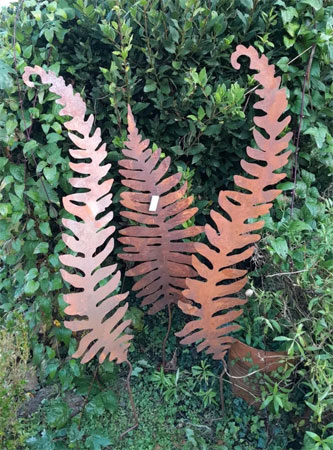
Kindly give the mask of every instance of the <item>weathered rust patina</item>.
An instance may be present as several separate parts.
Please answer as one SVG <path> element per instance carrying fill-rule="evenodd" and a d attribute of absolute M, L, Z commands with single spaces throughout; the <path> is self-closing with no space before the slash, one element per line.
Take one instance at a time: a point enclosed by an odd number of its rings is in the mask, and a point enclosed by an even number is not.
<path fill-rule="evenodd" d="M 210 215 L 217 229 L 207 224 L 204 229 L 210 245 L 199 243 L 194 244 L 199 257 L 203 257 L 210 262 L 210 267 L 200 258 L 193 256 L 193 266 L 201 279 L 187 279 L 187 289 L 182 293 L 191 303 L 179 302 L 179 306 L 185 313 L 198 318 L 188 323 L 176 335 L 182 338 L 181 344 L 190 344 L 201 341 L 196 350 L 212 354 L 214 359 L 222 360 L 234 339 L 230 333 L 238 329 L 239 325 L 231 323 L 242 314 L 242 309 L 234 308 L 244 305 L 246 301 L 235 296 L 247 283 L 247 270 L 236 269 L 235 265 L 250 258 L 254 251 L 253 243 L 260 239 L 260 235 L 251 233 L 262 229 L 264 221 L 252 221 L 269 212 L 273 201 L 282 191 L 270 187 L 285 178 L 285 173 L 276 173 L 276 171 L 287 164 L 290 151 L 285 151 L 293 133 L 288 133 L 280 138 L 278 137 L 291 120 L 289 116 L 280 120 L 287 107 L 286 90 L 280 88 L 281 77 L 275 77 L 275 67 L 269 64 L 266 56 L 259 56 L 256 50 L 252 47 L 247 48 L 240 44 L 232 55 L 231 62 L 235 69 L 240 69 L 238 58 L 244 55 L 250 57 L 250 68 L 259 71 L 254 77 L 263 87 L 254 91 L 262 99 L 253 105 L 267 114 L 254 117 L 255 124 L 266 132 L 268 138 L 256 129 L 253 130 L 253 136 L 258 148 L 247 147 L 247 155 L 253 160 L 259 160 L 261 164 L 241 160 L 241 167 L 252 177 L 234 176 L 235 184 L 244 191 L 221 191 L 219 195 L 219 204 L 223 213 L 212 210 Z"/>
<path fill-rule="evenodd" d="M 71 254 L 61 255 L 60 259 L 63 264 L 77 270 L 78 274 L 70 273 L 66 270 L 61 270 L 62 277 L 75 288 L 75 292 L 65 295 L 64 300 L 68 305 L 65 310 L 66 314 L 80 318 L 70 321 L 65 321 L 65 326 L 73 331 L 86 331 L 87 333 L 81 338 L 78 349 L 72 356 L 77 358 L 82 357 L 81 363 L 89 362 L 99 351 L 99 361 L 103 362 L 106 358 L 120 363 L 125 361 L 129 364 L 127 358 L 128 347 L 133 336 L 123 332 L 132 321 L 123 319 L 129 303 L 119 306 L 129 293 L 112 295 L 120 283 L 121 276 L 116 264 L 101 267 L 105 260 L 112 252 L 115 240 L 111 237 L 115 228 L 109 224 L 113 217 L 113 212 L 106 212 L 112 202 L 111 188 L 113 179 L 100 182 L 108 174 L 111 164 L 101 165 L 107 155 L 106 146 L 102 143 L 100 127 L 92 132 L 94 118 L 92 114 L 85 121 L 86 105 L 78 93 L 74 94 L 72 86 L 66 85 L 62 77 L 57 77 L 52 71 L 46 72 L 39 66 L 25 68 L 23 79 L 28 86 L 33 87 L 34 83 L 30 81 L 31 74 L 39 75 L 43 84 L 51 84 L 50 91 L 61 97 L 55 101 L 62 106 L 59 115 L 72 117 L 64 125 L 69 131 L 69 137 L 77 148 L 69 151 L 72 158 L 83 162 L 73 162 L 69 164 L 72 170 L 83 176 L 69 179 L 70 185 L 82 191 L 63 197 L 64 208 L 79 220 L 63 219 L 63 225 L 71 231 L 72 235 L 64 233 L 61 238 L 76 255 Z M 106 279 L 106 284 L 99 285 Z M 80 137 L 73 132 L 79 133 Z"/>
<path fill-rule="evenodd" d="M 186 197 L 187 186 L 186 181 L 179 190 L 171 191 L 181 180 L 181 174 L 177 173 L 164 178 L 170 167 L 170 157 L 166 157 L 160 162 L 161 149 L 152 152 L 149 146 L 149 140 L 143 140 L 138 132 L 130 107 L 128 107 L 128 139 L 123 154 L 127 158 L 118 162 L 122 168 L 119 171 L 123 178 L 120 182 L 131 190 L 121 194 L 121 204 L 126 208 L 133 211 L 121 211 L 121 215 L 141 225 L 131 226 L 121 230 L 119 241 L 126 246 L 123 253 L 118 255 L 123 259 L 137 264 L 126 272 L 127 276 L 141 276 L 132 289 L 137 292 L 137 297 L 144 297 L 141 305 L 150 305 L 149 313 L 153 314 L 168 306 L 181 300 L 186 278 L 196 276 L 196 272 L 192 266 L 192 254 L 195 250 L 193 242 L 182 242 L 183 239 L 195 236 L 203 231 L 203 227 L 195 226 L 190 226 L 186 228 L 175 229 L 193 217 L 197 211 L 196 207 L 189 208 L 193 201 L 193 196 Z"/>

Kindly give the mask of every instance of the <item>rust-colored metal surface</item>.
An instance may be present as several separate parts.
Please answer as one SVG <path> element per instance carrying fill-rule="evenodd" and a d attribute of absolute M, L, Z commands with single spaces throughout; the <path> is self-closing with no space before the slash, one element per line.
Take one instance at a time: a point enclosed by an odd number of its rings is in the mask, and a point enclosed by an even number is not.
<path fill-rule="evenodd" d="M 204 230 L 200 226 L 192 226 L 185 228 L 175 229 L 194 216 L 197 211 L 195 207 L 189 208 L 193 201 L 193 196 L 185 197 L 187 186 L 186 182 L 179 190 L 171 191 L 179 182 L 181 177 L 179 173 L 163 178 L 167 174 L 170 164 L 170 158 L 166 157 L 159 164 L 161 150 L 152 151 L 149 147 L 149 140 L 143 140 L 138 132 L 130 107 L 128 107 L 128 140 L 125 144 L 127 148 L 122 150 L 125 158 L 118 163 L 124 168 L 119 170 L 123 178 L 121 183 L 131 191 L 121 193 L 121 205 L 133 211 L 122 211 L 121 215 L 140 224 L 139 226 L 131 226 L 119 231 L 124 236 L 119 238 L 120 243 L 127 245 L 123 249 L 125 253 L 118 255 L 124 260 L 138 263 L 126 272 L 127 276 L 142 276 L 133 286 L 133 291 L 138 291 L 137 298 L 145 297 L 141 305 L 150 305 L 149 314 L 154 314 L 165 307 L 182 299 L 182 290 L 186 287 L 185 279 L 197 275 L 192 265 L 193 242 L 181 242 L 185 238 L 189 238 L 197 235 Z"/>
<path fill-rule="evenodd" d="M 179 306 L 186 314 L 199 318 L 186 324 L 182 331 L 175 334 L 182 338 L 181 344 L 191 344 L 201 340 L 197 348 L 198 352 L 204 350 L 218 360 L 223 359 L 234 338 L 228 335 L 240 326 L 230 323 L 242 314 L 242 309 L 233 308 L 244 305 L 246 301 L 235 296 L 247 283 L 246 270 L 239 270 L 233 266 L 250 258 L 254 250 L 253 243 L 260 239 L 260 235 L 251 233 L 263 228 L 264 220 L 253 222 L 249 219 L 256 219 L 268 213 L 273 201 L 282 191 L 270 187 L 286 177 L 284 173 L 274 172 L 287 164 L 290 151 L 283 152 L 287 147 L 293 133 L 288 133 L 280 139 L 279 135 L 290 122 L 290 117 L 279 120 L 287 107 L 286 90 L 280 88 L 281 77 L 275 77 L 275 67 L 269 64 L 266 56 L 260 56 L 253 47 L 246 48 L 240 44 L 232 55 L 231 62 L 235 69 L 240 69 L 238 58 L 243 55 L 250 57 L 250 68 L 258 71 L 254 78 L 263 86 L 255 91 L 262 99 L 253 105 L 267 114 L 253 118 L 255 124 L 266 132 L 268 138 L 256 129 L 252 133 L 258 148 L 247 147 L 247 154 L 251 159 L 259 161 L 261 164 L 241 160 L 241 167 L 252 177 L 234 176 L 235 184 L 246 192 L 232 191 L 221 191 L 219 195 L 219 204 L 224 214 L 212 210 L 210 215 L 217 229 L 207 224 L 204 229 L 210 246 L 203 243 L 195 243 L 197 253 L 210 262 L 211 267 L 193 255 L 193 265 L 201 279 L 187 279 L 187 289 L 182 293 L 191 303 L 180 302 Z"/>
<path fill-rule="evenodd" d="M 102 362 L 108 357 L 110 361 L 115 360 L 118 364 L 127 360 L 129 341 L 134 337 L 123 332 L 132 321 L 123 319 L 129 303 L 119 307 L 120 303 L 127 297 L 128 293 L 115 295 L 111 295 L 119 285 L 121 276 L 116 265 L 101 266 L 113 250 L 114 240 L 110 238 L 114 231 L 114 227 L 108 225 L 114 216 L 111 211 L 101 216 L 111 204 L 112 195 L 110 191 L 113 181 L 112 179 L 99 183 L 107 174 L 111 164 L 101 165 L 107 155 L 105 144 L 101 145 L 101 133 L 99 127 L 92 133 L 94 118 L 92 114 L 85 121 L 86 105 L 78 93 L 74 94 L 72 86 L 66 85 L 62 77 L 57 77 L 52 71 L 46 72 L 39 66 L 25 68 L 23 80 L 31 88 L 34 84 L 30 80 L 31 75 L 38 74 L 43 84 L 51 84 L 50 91 L 61 97 L 55 101 L 63 106 L 59 114 L 72 117 L 64 125 L 69 131 L 69 137 L 77 148 L 70 151 L 71 156 L 80 162 L 70 163 L 71 169 L 83 176 L 70 179 L 70 184 L 81 191 L 63 198 L 64 208 L 79 220 L 63 219 L 63 225 L 71 231 L 72 235 L 64 233 L 62 238 L 70 250 L 77 254 L 68 254 L 60 256 L 61 262 L 65 265 L 78 270 L 77 274 L 70 273 L 66 270 L 61 270 L 62 277 L 75 288 L 75 292 L 65 295 L 64 299 L 68 305 L 65 310 L 68 315 L 81 317 L 74 320 L 65 322 L 65 326 L 73 331 L 86 331 L 87 333 L 81 338 L 78 349 L 72 357 L 81 358 L 81 363 L 89 362 L 100 350 L 99 361 Z M 81 137 L 72 132 L 80 133 Z"/>
<path fill-rule="evenodd" d="M 264 381 L 263 374 L 270 374 L 286 364 L 287 352 L 269 352 L 251 347 L 235 339 L 231 346 L 228 355 L 228 368 L 233 394 L 237 397 L 241 397 L 249 404 L 258 408 L 262 405 L 261 398 Z"/>

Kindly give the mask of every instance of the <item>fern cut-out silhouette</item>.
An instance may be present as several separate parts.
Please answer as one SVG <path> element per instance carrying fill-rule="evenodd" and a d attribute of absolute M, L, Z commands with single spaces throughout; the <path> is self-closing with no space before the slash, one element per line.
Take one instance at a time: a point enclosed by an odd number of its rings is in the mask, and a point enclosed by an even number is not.
<path fill-rule="evenodd" d="M 99 361 L 102 362 L 108 357 L 110 361 L 115 360 L 118 364 L 127 360 L 129 341 L 134 337 L 123 332 L 132 321 L 123 319 L 129 303 L 119 306 L 129 293 L 111 295 L 117 288 L 120 282 L 120 274 L 116 264 L 100 267 L 113 250 L 114 241 L 111 237 L 115 228 L 108 225 L 114 216 L 112 212 L 105 212 L 112 202 L 111 188 L 113 180 L 100 181 L 107 175 L 111 164 L 101 165 L 107 155 L 105 143 L 101 145 L 101 133 L 99 128 L 92 132 L 94 118 L 92 114 L 85 121 L 86 105 L 78 93 L 74 94 L 72 86 L 66 85 L 62 77 L 57 77 L 52 71 L 46 72 L 39 66 L 25 68 L 23 79 L 30 88 L 34 85 L 30 80 L 31 75 L 38 74 L 43 84 L 51 84 L 50 91 L 61 97 L 55 101 L 62 106 L 59 115 L 72 117 L 64 125 L 69 131 L 69 137 L 77 148 L 70 151 L 71 156 L 80 162 L 71 162 L 70 166 L 73 171 L 84 176 L 72 178 L 68 182 L 80 191 L 63 198 L 64 209 L 80 220 L 63 219 L 63 225 L 71 231 L 73 235 L 65 233 L 61 236 L 68 248 L 77 255 L 67 254 L 60 256 L 60 261 L 65 265 L 78 270 L 77 274 L 70 273 L 66 270 L 61 270 L 62 277 L 75 288 L 76 292 L 65 295 L 64 300 L 68 305 L 65 310 L 66 314 L 80 317 L 70 321 L 66 321 L 65 326 L 73 331 L 87 331 L 81 339 L 78 348 L 72 357 L 81 358 L 81 363 L 86 363 L 99 352 Z M 73 132 L 79 133 L 81 137 Z"/>
<path fill-rule="evenodd" d="M 202 227 L 194 226 L 178 229 L 182 224 L 192 218 L 197 211 L 196 207 L 189 208 L 193 201 L 193 196 L 185 197 L 187 186 L 186 181 L 179 190 L 171 191 L 181 180 L 181 174 L 177 173 L 164 178 L 168 171 L 170 164 L 170 158 L 166 157 L 160 162 L 161 150 L 152 151 L 149 147 L 149 140 L 143 140 L 138 132 L 130 107 L 128 107 L 128 135 L 123 154 L 127 158 L 118 162 L 122 168 L 119 171 L 123 178 L 121 182 L 131 190 L 121 193 L 121 204 L 130 211 L 121 211 L 121 215 L 139 224 L 121 230 L 119 241 L 126 246 L 123 253 L 119 255 L 124 260 L 138 263 L 125 274 L 131 277 L 142 277 L 133 285 L 133 290 L 137 292 L 137 297 L 144 297 L 141 305 L 150 305 L 149 314 L 153 314 L 168 306 L 181 300 L 186 278 L 196 276 L 196 273 L 192 266 L 192 255 L 194 247 L 192 242 L 183 242 L 183 239 L 194 237 L 203 231 Z M 158 197 L 157 209 L 151 212 L 149 207 L 153 196 Z"/>
<path fill-rule="evenodd" d="M 220 191 L 219 196 L 219 204 L 224 214 L 212 210 L 210 215 L 217 229 L 207 224 L 204 229 L 210 246 L 203 243 L 195 243 L 196 250 L 203 260 L 193 255 L 193 265 L 201 279 L 188 279 L 184 296 L 192 302 L 178 304 L 185 313 L 198 318 L 186 324 L 182 331 L 176 333 L 182 344 L 190 344 L 201 341 L 197 347 L 198 352 L 204 350 L 218 360 L 223 359 L 234 338 L 229 334 L 239 328 L 233 321 L 242 314 L 242 309 L 234 309 L 243 305 L 247 302 L 235 296 L 247 283 L 247 270 L 240 270 L 233 266 L 250 258 L 254 250 L 253 244 L 260 239 L 260 234 L 251 232 L 260 230 L 265 222 L 253 220 L 268 213 L 272 205 L 272 201 L 282 192 L 271 187 L 285 177 L 285 173 L 275 173 L 287 163 L 290 151 L 283 152 L 287 147 L 293 133 L 288 133 L 280 138 L 278 137 L 291 120 L 289 116 L 280 120 L 287 107 L 286 90 L 280 88 L 281 77 L 275 77 L 275 67 L 269 64 L 266 56 L 260 56 L 253 47 L 246 48 L 240 44 L 232 55 L 231 62 L 235 69 L 240 69 L 238 58 L 243 55 L 250 57 L 250 68 L 259 71 L 254 77 L 263 87 L 254 91 L 262 99 L 254 104 L 255 108 L 262 110 L 265 114 L 254 118 L 255 124 L 266 132 L 268 138 L 256 129 L 252 131 L 257 148 L 247 147 L 247 155 L 253 160 L 261 161 L 261 164 L 241 160 L 241 167 L 252 177 L 234 176 L 235 184 L 244 191 Z M 206 264 L 205 259 L 211 264 Z"/>

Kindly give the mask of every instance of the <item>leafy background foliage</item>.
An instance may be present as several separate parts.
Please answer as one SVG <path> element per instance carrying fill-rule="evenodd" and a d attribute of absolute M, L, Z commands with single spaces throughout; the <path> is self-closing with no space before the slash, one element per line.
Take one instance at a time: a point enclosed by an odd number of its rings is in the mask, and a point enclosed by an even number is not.
<path fill-rule="evenodd" d="M 118 229 L 124 225 L 118 214 L 121 186 L 117 166 L 126 132 L 126 104 L 130 102 L 140 131 L 173 160 L 170 173 L 181 171 L 199 210 L 195 222 L 200 225 L 208 221 L 208 209 L 216 204 L 219 189 L 233 187 L 232 176 L 240 172 L 239 163 L 251 141 L 254 79 L 245 65 L 239 73 L 231 68 L 230 56 L 237 44 L 253 45 L 276 65 L 288 90 L 289 112 L 293 116 L 290 128 L 295 134 L 288 180 L 280 184 L 285 194 L 280 196 L 271 217 L 266 217 L 266 235 L 251 262 L 254 295 L 250 299 L 240 324 L 239 338 L 260 348 L 285 349 L 297 360 L 296 371 L 280 373 L 278 381 L 268 381 L 261 418 L 248 410 L 240 400 L 232 399 L 226 385 L 226 416 L 221 422 L 212 420 L 219 417 L 216 377 L 220 370 L 217 362 L 210 367 L 213 377 L 195 378 L 201 362 L 191 349 L 182 349 L 178 356 L 179 375 L 156 372 L 167 316 L 159 312 L 159 320 L 143 319 L 134 296 L 127 316 L 133 320 L 134 345 L 130 356 L 138 382 L 135 392 L 142 419 L 138 434 L 129 436 L 126 448 L 175 448 L 177 441 L 184 448 L 309 448 L 331 449 L 330 427 L 332 404 L 332 369 L 330 361 L 332 352 L 332 203 L 327 199 L 331 196 L 333 83 L 332 2 L 319 0 L 262 1 L 256 0 L 140 0 L 136 2 L 108 0 L 71 0 L 48 1 L 26 0 L 1 11 L 0 84 L 0 240 L 1 248 L 0 303 L 1 325 L 7 334 L 14 328 L 21 329 L 23 319 L 29 338 L 23 339 L 17 354 L 22 362 L 21 372 L 27 362 L 24 348 L 30 346 L 29 365 L 39 384 L 26 382 L 26 394 L 22 394 L 22 386 L 13 381 L 12 403 L 22 402 L 24 397 L 54 385 L 60 386 L 53 398 L 45 398 L 40 414 L 17 422 L 6 398 L 6 417 L 11 431 L 0 437 L 1 447 L 10 448 L 116 448 L 119 429 L 128 427 L 126 415 L 128 400 L 123 391 L 123 373 L 112 365 L 103 363 L 94 379 L 94 362 L 84 368 L 70 357 L 77 347 L 76 339 L 63 326 L 65 304 L 58 256 L 63 250 L 61 218 L 69 218 L 59 199 L 70 193 L 69 144 L 54 96 L 44 85 L 35 91 L 26 89 L 20 78 L 26 65 L 43 65 L 63 76 L 84 98 L 102 130 L 108 149 L 107 161 L 113 163 L 115 224 Z M 69 391 L 85 397 L 88 402 L 82 415 L 71 416 L 73 409 L 65 400 Z M 151 410 L 156 410 L 156 420 L 168 424 L 168 428 L 151 425 Z M 185 319 L 178 311 L 173 331 L 181 330 Z M 177 342 L 173 337 L 167 350 L 170 360 Z M 302 121 L 299 146 L 296 137 L 301 113 Z M 125 292 L 132 284 L 127 278 L 122 288 Z M 109 263 L 116 262 L 117 247 Z"/>

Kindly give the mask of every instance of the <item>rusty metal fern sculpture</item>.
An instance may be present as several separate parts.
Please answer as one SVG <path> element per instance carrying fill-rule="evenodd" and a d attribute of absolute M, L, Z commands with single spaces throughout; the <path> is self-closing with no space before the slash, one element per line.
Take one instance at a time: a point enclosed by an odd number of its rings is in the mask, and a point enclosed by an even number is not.
<path fill-rule="evenodd" d="M 253 106 L 265 113 L 254 118 L 255 125 L 265 131 L 265 134 L 254 128 L 253 135 L 257 148 L 247 147 L 247 156 L 255 162 L 241 161 L 241 167 L 249 176 L 235 176 L 234 180 L 239 190 L 219 192 L 219 204 L 223 213 L 212 210 L 210 215 L 215 227 L 207 224 L 204 229 L 209 244 L 184 241 L 204 231 L 202 226 L 181 227 L 197 213 L 197 208 L 191 207 L 193 196 L 186 197 L 187 183 L 176 189 L 182 174 L 167 175 L 170 165 L 170 157 L 160 160 L 161 150 L 151 151 L 148 140 L 143 140 L 137 129 L 130 107 L 128 107 L 128 138 L 123 151 L 124 159 L 120 161 L 122 182 L 129 190 L 121 194 L 121 203 L 126 209 L 119 214 L 136 223 L 121 230 L 119 240 L 124 246 L 121 258 L 134 264 L 125 275 L 138 278 L 133 287 L 138 298 L 143 298 L 142 305 L 150 306 L 149 313 L 153 314 L 167 307 L 169 312 L 169 334 L 171 319 L 171 305 L 176 303 L 185 313 L 195 317 L 177 335 L 183 344 L 198 343 L 197 351 L 205 351 L 215 359 L 223 360 L 234 339 L 230 334 L 240 327 L 233 323 L 242 313 L 241 307 L 247 301 L 236 296 L 247 282 L 247 270 L 234 267 L 252 256 L 255 244 L 260 238 L 258 232 L 265 222 L 257 219 L 269 212 L 273 200 L 282 192 L 272 187 L 286 176 L 276 172 L 287 163 L 290 152 L 286 151 L 292 132 L 280 137 L 291 117 L 281 118 L 287 106 L 286 91 L 280 87 L 281 78 L 275 76 L 275 70 L 264 55 L 260 57 L 254 48 L 239 45 L 231 58 L 232 67 L 239 69 L 238 57 L 246 56 L 250 57 L 250 68 L 259 72 L 254 76 L 262 87 L 254 92 L 262 99 Z M 60 96 L 56 101 L 62 106 L 60 115 L 72 117 L 64 125 L 69 131 L 69 137 L 77 148 L 70 151 L 71 157 L 82 162 L 69 163 L 72 170 L 81 175 L 69 180 L 70 184 L 80 191 L 63 198 L 64 208 L 78 220 L 63 219 L 63 224 L 72 234 L 63 233 L 63 240 L 74 254 L 61 255 L 60 259 L 63 264 L 77 270 L 76 274 L 61 269 L 62 278 L 75 288 L 75 292 L 65 295 L 66 313 L 76 318 L 64 324 L 71 330 L 85 332 L 73 357 L 80 357 L 83 364 L 98 354 L 100 363 L 107 358 L 118 363 L 126 362 L 130 368 L 127 383 L 132 407 L 137 427 L 137 418 L 129 383 L 132 368 L 126 356 L 132 337 L 124 331 L 131 321 L 123 319 L 129 303 L 120 305 L 128 294 L 114 294 L 120 282 L 121 275 L 116 265 L 103 265 L 115 246 L 112 236 L 115 227 L 108 225 L 114 216 L 108 209 L 112 202 L 111 188 L 113 180 L 103 181 L 111 164 L 101 165 L 107 155 L 99 127 L 93 132 L 93 115 L 85 120 L 86 106 L 79 94 L 74 94 L 72 86 L 66 85 L 62 77 L 36 66 L 26 68 L 22 79 L 31 88 L 34 84 L 30 80 L 31 74 L 39 75 L 43 84 L 51 84 L 50 91 Z"/>
<path fill-rule="evenodd" d="M 262 229 L 264 221 L 252 221 L 269 212 L 273 201 L 282 191 L 270 187 L 286 177 L 284 173 L 275 173 L 287 163 L 290 151 L 283 152 L 288 146 L 292 133 L 288 133 L 280 138 L 278 137 L 291 120 L 289 116 L 280 120 L 287 106 L 286 91 L 280 88 L 281 77 L 275 77 L 275 67 L 269 64 L 266 56 L 260 56 L 253 47 L 246 48 L 240 44 L 232 55 L 231 61 L 234 68 L 239 70 L 238 58 L 243 55 L 250 57 L 250 68 L 259 71 L 254 77 L 263 86 L 255 92 L 263 99 L 253 105 L 267 114 L 253 118 L 255 124 L 266 132 L 268 138 L 254 128 L 253 135 L 258 148 L 247 147 L 247 156 L 262 163 L 258 164 L 241 160 L 241 167 L 252 177 L 234 176 L 235 184 L 246 192 L 232 191 L 221 191 L 219 195 L 219 204 L 224 214 L 212 210 L 210 215 L 217 229 L 207 224 L 204 229 L 210 246 L 203 243 L 195 243 L 197 254 L 209 261 L 210 266 L 193 255 L 193 265 L 201 279 L 187 279 L 187 288 L 183 293 L 190 303 L 182 302 L 178 304 L 185 313 L 198 318 L 188 323 L 176 335 L 182 338 L 181 344 L 190 344 L 200 341 L 197 347 L 198 352 L 204 350 L 218 360 L 223 359 L 234 338 L 228 334 L 240 328 L 233 321 L 242 314 L 242 309 L 234 309 L 247 303 L 235 295 L 247 284 L 247 270 L 239 270 L 233 266 L 250 258 L 254 250 L 253 244 L 260 239 L 260 235 L 251 233 Z"/>
<path fill-rule="evenodd" d="M 26 67 L 23 79 L 28 86 L 33 87 L 30 76 L 34 74 L 39 75 L 43 84 L 51 84 L 50 91 L 61 97 L 55 101 L 62 106 L 59 115 L 72 117 L 64 125 L 69 131 L 69 137 L 78 149 L 70 150 L 72 158 L 85 161 L 70 163 L 71 169 L 84 177 L 72 177 L 69 181 L 72 186 L 82 190 L 63 198 L 64 209 L 80 220 L 63 219 L 63 225 L 72 232 L 74 236 L 64 233 L 62 237 L 68 248 L 77 254 L 60 255 L 60 260 L 65 265 L 79 270 L 81 274 L 73 274 L 63 269 L 61 271 L 62 277 L 78 291 L 65 295 L 64 300 L 68 305 L 65 310 L 66 314 L 78 317 L 74 320 L 65 322 L 65 326 L 73 331 L 86 331 L 87 333 L 81 338 L 78 349 L 72 357 L 81 358 L 81 363 L 86 363 L 99 352 L 99 362 L 101 363 L 108 357 L 110 361 L 114 360 L 118 363 L 126 361 L 129 343 L 133 336 L 123 332 L 131 321 L 123 319 L 129 303 L 119 306 L 129 293 L 110 295 L 118 288 L 121 276 L 116 264 L 100 267 L 113 250 L 114 241 L 111 237 L 114 231 L 114 226 L 108 226 L 113 217 L 113 212 L 104 213 L 113 201 L 110 191 L 113 181 L 112 179 L 101 182 L 108 172 L 111 164 L 101 165 L 107 155 L 105 143 L 101 145 L 101 133 L 99 127 L 92 133 L 94 118 L 92 114 L 85 121 L 86 105 L 78 93 L 74 94 L 72 86 L 66 85 L 62 77 L 58 77 L 51 71 L 45 72 L 40 66 Z M 73 132 L 79 133 L 81 137 Z"/>
<path fill-rule="evenodd" d="M 133 211 L 121 211 L 122 216 L 134 221 L 140 225 L 130 226 L 120 231 L 119 241 L 126 246 L 123 253 L 119 255 L 123 260 L 139 263 L 126 272 L 126 276 L 142 276 L 134 285 L 133 289 L 139 298 L 144 297 L 142 305 L 150 305 L 149 314 L 153 314 L 168 306 L 181 300 L 186 278 L 196 276 L 196 273 L 192 266 L 192 254 L 195 250 L 193 242 L 182 242 L 183 239 L 195 236 L 203 231 L 202 227 L 195 226 L 179 229 L 174 229 L 194 216 L 197 211 L 196 207 L 189 208 L 193 201 L 193 196 L 185 197 L 187 186 L 185 182 L 179 190 L 171 191 L 180 182 L 181 174 L 177 173 L 164 178 L 168 171 L 170 164 L 170 158 L 166 157 L 159 163 L 161 152 L 160 148 L 154 152 L 149 148 L 149 140 L 143 140 L 138 132 L 130 107 L 128 107 L 128 137 L 123 154 L 127 158 L 118 162 L 122 168 L 119 171 L 123 178 L 121 183 L 131 191 L 121 193 L 121 204 L 126 208 Z M 156 209 L 151 210 L 150 205 L 154 195 L 157 201 Z"/>

